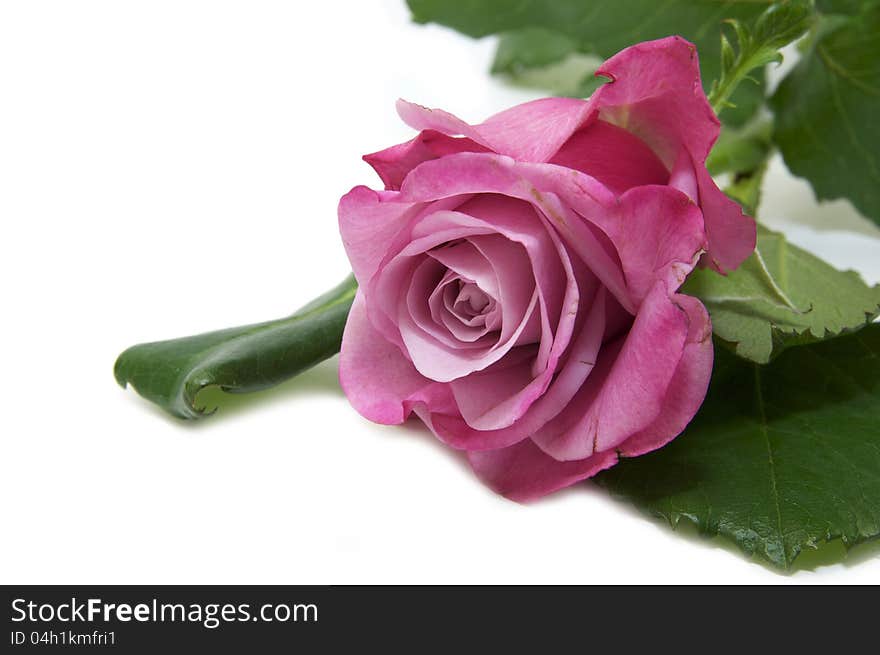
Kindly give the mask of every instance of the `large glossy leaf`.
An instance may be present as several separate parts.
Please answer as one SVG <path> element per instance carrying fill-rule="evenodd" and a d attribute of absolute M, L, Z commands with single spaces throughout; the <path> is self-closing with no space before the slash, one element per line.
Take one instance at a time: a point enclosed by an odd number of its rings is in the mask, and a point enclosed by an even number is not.
<path fill-rule="evenodd" d="M 514 2 L 507 0 L 464 0 L 457 2 L 442 0 L 407 0 L 416 22 L 437 22 L 474 37 L 538 28 L 560 34 L 563 39 L 574 42 L 579 51 L 605 58 L 636 42 L 678 34 L 694 42 L 698 47 L 704 86 L 707 92 L 721 70 L 721 28 L 723 20 L 733 18 L 747 22 L 757 17 L 771 2 L 748 0 L 667 0 L 663 2 L 652 0 L 599 0 L 588 2 L 581 0 L 525 0 Z M 550 54 L 562 57 L 569 53 L 566 45 L 553 49 L 528 37 L 516 36 L 503 41 L 504 61 L 514 61 L 523 64 L 533 61 L 546 66 Z M 740 124 L 753 114 L 763 97 L 763 88 L 756 83 L 741 84 L 731 99 L 736 108 L 725 111 L 725 120 L 733 124 Z M 760 70 L 755 77 L 762 81 Z"/>
<path fill-rule="evenodd" d="M 734 346 L 738 356 L 760 363 L 765 363 L 787 346 L 825 339 L 862 328 L 880 312 L 880 286 L 868 287 L 854 271 L 842 272 L 807 252 L 787 242 L 784 236 L 759 226 L 757 250 L 745 263 L 725 277 L 707 269 L 701 269 L 694 272 L 683 287 L 685 293 L 699 297 L 710 311 L 715 335 Z"/>
<path fill-rule="evenodd" d="M 880 113 L 880 2 L 852 3 L 826 2 L 819 5 L 826 10 L 855 12 L 851 17 L 833 16 L 824 20 L 798 66 L 780 85 L 771 102 L 777 119 L 774 137 L 791 172 L 808 179 L 820 199 L 848 198 L 862 214 L 880 223 L 880 122 L 877 118 Z"/>
<path fill-rule="evenodd" d="M 288 379 L 338 352 L 346 319 L 356 291 L 353 275 L 336 288 L 284 319 L 212 332 L 183 338 L 136 345 L 123 352 L 116 361 L 114 372 L 120 386 L 130 385 L 141 395 L 175 416 L 188 419 L 202 418 L 206 413 L 198 398 L 199 393 L 209 387 L 218 387 L 224 391 L 239 393 L 265 389 Z"/>
<path fill-rule="evenodd" d="M 779 568 L 788 568 L 803 549 L 816 547 L 823 541 L 839 539 L 847 547 L 880 535 L 880 326 L 874 324 L 853 335 L 788 350 L 770 364 L 763 367 L 740 359 L 716 347 L 716 365 L 707 400 L 685 433 L 655 453 L 624 461 L 596 478 L 600 484 L 649 513 L 666 519 L 674 528 L 683 520 L 695 524 L 702 533 L 731 539 L 747 554 L 756 554 Z"/>

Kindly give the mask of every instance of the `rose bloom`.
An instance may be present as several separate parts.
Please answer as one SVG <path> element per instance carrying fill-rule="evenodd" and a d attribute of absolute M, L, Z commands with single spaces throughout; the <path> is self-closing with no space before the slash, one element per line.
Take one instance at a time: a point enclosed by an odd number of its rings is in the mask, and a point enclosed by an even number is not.
<path fill-rule="evenodd" d="M 700 300 L 676 292 L 699 259 L 722 273 L 737 267 L 755 248 L 755 224 L 715 186 L 704 165 L 720 126 L 701 88 L 696 48 L 678 36 L 632 46 L 607 61 L 597 72 L 611 79 L 588 99 L 549 98 L 518 105 L 473 127 L 448 113 L 400 101 L 397 109 L 405 122 L 420 132 L 413 140 L 365 157 L 386 185 L 381 192 L 359 185 L 341 199 L 338 216 L 342 236 L 359 288 L 343 335 L 339 379 L 351 403 L 364 417 L 382 424 L 400 424 L 414 412 L 442 442 L 465 452 L 476 474 L 498 493 L 524 502 L 585 479 L 617 462 L 661 447 L 683 431 L 704 400 L 713 364 L 710 320 Z"/>

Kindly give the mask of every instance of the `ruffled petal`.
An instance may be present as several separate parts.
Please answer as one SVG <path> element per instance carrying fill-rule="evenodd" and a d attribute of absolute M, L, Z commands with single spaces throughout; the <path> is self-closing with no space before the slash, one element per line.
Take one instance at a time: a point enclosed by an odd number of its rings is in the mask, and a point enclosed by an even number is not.
<path fill-rule="evenodd" d="M 560 462 L 547 455 L 530 440 L 526 439 L 514 445 L 498 450 L 468 452 L 468 458 L 473 469 L 479 478 L 494 491 L 516 502 L 527 502 L 576 483 L 614 465 L 618 461 L 615 451 L 603 452 L 579 461 Z"/>
<path fill-rule="evenodd" d="M 702 215 L 698 207 L 683 193 L 666 186 L 645 186 L 632 189 L 622 196 L 620 202 L 621 215 L 608 234 L 618 253 L 631 295 L 640 303 L 658 281 L 664 282 L 670 294 L 675 292 L 693 269 L 706 244 Z"/>
<path fill-rule="evenodd" d="M 571 98 L 545 98 L 518 105 L 493 116 L 481 124 L 472 126 L 451 114 L 440 109 L 431 109 L 402 100 L 397 102 L 397 110 L 402 119 L 414 129 L 423 130 L 430 129 L 450 136 L 461 135 L 498 153 L 510 156 L 520 161 L 545 162 L 567 141 L 572 134 L 590 120 L 595 113 L 589 101 Z"/>
<path fill-rule="evenodd" d="M 613 80 L 599 88 L 593 97 L 601 119 L 612 123 L 636 135 L 649 145 L 670 171 L 681 166 L 683 150 L 692 161 L 708 236 L 708 259 L 713 268 L 723 273 L 737 267 L 754 249 L 756 227 L 753 220 L 747 216 L 717 188 L 705 168 L 705 161 L 719 133 L 720 124 L 703 92 L 695 46 L 678 36 L 643 43 L 627 48 L 605 62 L 597 72 Z"/>
<path fill-rule="evenodd" d="M 586 382 L 561 414 L 532 436 L 533 441 L 550 456 L 560 460 L 577 460 L 616 447 L 629 437 L 653 423 L 660 414 L 674 373 L 683 354 L 689 327 L 688 314 L 673 302 L 665 285 L 661 281 L 647 295 L 628 334 L 613 343 L 605 343 L 599 353 L 599 360 Z"/>
<path fill-rule="evenodd" d="M 711 335 L 711 323 L 706 309 L 698 299 L 678 293 L 673 299 L 688 315 L 689 323 L 687 341 L 681 358 L 670 383 L 659 415 L 651 425 L 627 439 L 617 448 L 621 455 L 630 457 L 640 455 L 661 447 L 680 434 L 697 413 L 705 398 L 712 372 L 714 353 Z"/>
<path fill-rule="evenodd" d="M 448 389 L 421 376 L 395 345 L 388 342 L 373 328 L 367 317 L 363 294 L 359 291 L 356 296 L 346 323 L 340 354 L 339 377 L 342 388 L 354 408 L 367 419 L 381 424 L 398 424 L 404 421 L 416 403 L 423 403 L 437 411 L 455 411 Z"/>
<path fill-rule="evenodd" d="M 409 141 L 372 154 L 364 155 L 363 159 L 375 170 L 388 190 L 398 190 L 403 180 L 410 171 L 421 163 L 443 156 L 460 152 L 484 152 L 488 149 L 465 137 L 451 137 L 434 130 L 423 130 L 419 135 Z"/>

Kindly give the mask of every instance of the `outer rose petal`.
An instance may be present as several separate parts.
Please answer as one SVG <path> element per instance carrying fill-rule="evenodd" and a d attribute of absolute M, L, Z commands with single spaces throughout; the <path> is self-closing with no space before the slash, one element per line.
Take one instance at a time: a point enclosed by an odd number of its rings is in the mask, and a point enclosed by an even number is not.
<path fill-rule="evenodd" d="M 363 157 L 366 162 L 372 166 L 389 190 L 397 190 L 408 173 L 418 165 L 426 161 L 450 154 L 461 152 L 485 152 L 486 148 L 467 138 L 454 138 L 433 130 L 424 130 L 412 140 Z"/>
<path fill-rule="evenodd" d="M 700 205 L 704 215 L 708 240 L 708 250 L 709 262 L 713 269 L 721 273 L 736 269 L 756 248 L 756 225 L 753 219 L 743 214 L 740 206 L 729 198 L 717 187 L 704 166 L 698 166 L 696 170 Z"/>
<path fill-rule="evenodd" d="M 697 258 L 706 245 L 701 211 L 685 194 L 666 186 L 645 186 L 631 189 L 620 198 L 621 216 L 608 235 L 616 247 L 631 295 L 641 303 L 658 280 L 664 282 L 671 293 L 677 290 L 694 267 Z"/>
<path fill-rule="evenodd" d="M 416 130 L 431 129 L 447 135 L 462 135 L 500 154 L 508 155 L 520 161 L 535 162 L 545 162 L 566 142 L 573 133 L 594 117 L 594 110 L 591 102 L 572 98 L 545 98 L 518 105 L 493 116 L 480 125 L 472 126 L 451 114 L 441 110 L 428 108 L 401 100 L 397 104 L 398 113 L 405 122 Z"/>
<path fill-rule="evenodd" d="M 672 299 L 688 314 L 689 324 L 687 341 L 681 358 L 671 381 L 659 416 L 651 425 L 626 440 L 618 449 L 623 456 L 637 456 L 661 447 L 680 434 L 698 411 L 705 397 L 712 371 L 714 354 L 711 336 L 711 323 L 706 309 L 697 298 L 679 294 Z"/>
<path fill-rule="evenodd" d="M 339 227 L 344 247 L 359 285 L 363 286 L 372 278 L 386 254 L 388 246 L 407 224 L 415 211 L 415 203 L 392 202 L 384 201 L 381 194 L 364 186 L 357 186 L 340 199 L 338 210 Z"/>
<path fill-rule="evenodd" d="M 675 370 L 682 356 L 688 333 L 688 317 L 684 310 L 672 302 L 665 284 L 659 281 L 646 298 L 619 352 L 615 353 L 615 344 L 605 344 L 599 354 L 597 365 L 579 392 L 560 415 L 531 437 L 544 452 L 561 461 L 578 460 L 615 447 L 631 435 L 649 426 L 660 414 Z"/>
<path fill-rule="evenodd" d="M 422 377 L 396 346 L 385 340 L 371 325 L 366 314 L 362 292 L 358 291 L 347 320 L 342 342 L 339 371 L 340 383 L 344 392 L 355 409 L 369 420 L 383 424 L 398 424 L 403 422 L 411 411 L 415 403 L 423 402 L 441 411 L 453 410 L 451 396 L 445 387 Z"/>
<path fill-rule="evenodd" d="M 618 461 L 615 451 L 603 452 L 579 461 L 560 462 L 547 455 L 530 440 L 526 440 L 500 450 L 469 452 L 468 456 L 471 466 L 480 479 L 496 492 L 518 502 L 527 502 L 576 483 L 614 465 Z"/>
<path fill-rule="evenodd" d="M 708 249 L 710 264 L 721 273 L 737 267 L 754 249 L 755 225 L 751 218 L 742 214 L 737 205 L 723 196 L 705 170 L 705 160 L 719 133 L 720 124 L 707 100 L 702 88 L 695 45 L 677 36 L 636 44 L 622 51 L 604 63 L 596 73 L 612 78 L 613 82 L 602 86 L 593 96 L 601 118 L 632 132 L 650 145 L 671 171 L 676 166 L 683 150 L 691 157 L 697 177 L 701 204 L 709 237 Z"/>
<path fill-rule="evenodd" d="M 653 184 L 666 184 L 669 179 L 669 172 L 646 143 L 626 130 L 598 119 L 576 132 L 549 161 L 554 164 L 581 171 L 600 181 L 618 195 L 635 186 Z"/>

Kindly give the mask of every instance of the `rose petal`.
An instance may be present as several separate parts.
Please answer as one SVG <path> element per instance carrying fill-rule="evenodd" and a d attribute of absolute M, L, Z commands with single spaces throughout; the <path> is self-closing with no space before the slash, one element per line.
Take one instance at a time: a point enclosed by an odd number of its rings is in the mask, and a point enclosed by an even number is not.
<path fill-rule="evenodd" d="M 624 441 L 618 449 L 623 456 L 637 456 L 661 447 L 680 434 L 697 413 L 705 397 L 712 371 L 714 354 L 711 336 L 711 323 L 706 309 L 698 299 L 677 293 L 673 300 L 687 313 L 689 321 L 687 341 L 683 353 L 670 384 L 659 415 L 652 424 Z"/>
<path fill-rule="evenodd" d="M 600 351 L 598 364 L 578 393 L 561 414 L 532 436 L 533 441 L 548 454 L 559 460 L 576 460 L 616 447 L 627 438 L 651 424 L 659 416 L 675 370 L 682 356 L 688 332 L 688 315 L 673 302 L 665 285 L 661 282 L 654 287 L 645 299 L 629 333 L 615 343 L 606 343 Z"/>
<path fill-rule="evenodd" d="M 665 184 L 669 178 L 669 172 L 650 147 L 636 136 L 621 128 L 599 119 L 576 132 L 549 161 L 551 163 L 581 171 L 596 179 L 618 195 L 635 186 L 651 184 Z"/>
<path fill-rule="evenodd" d="M 647 142 L 670 170 L 680 164 L 683 148 L 692 160 L 700 195 L 699 199 L 707 228 L 709 261 L 715 269 L 722 273 L 737 267 L 754 249 L 755 222 L 747 216 L 717 188 L 705 168 L 705 160 L 719 133 L 720 124 L 703 92 L 695 46 L 678 36 L 674 36 L 629 47 L 608 60 L 599 68 L 598 73 L 612 78 L 613 82 L 602 86 L 593 96 L 601 118 L 629 131 Z"/>
<path fill-rule="evenodd" d="M 340 384 L 353 407 L 367 419 L 381 424 L 398 424 L 404 421 L 416 403 L 421 402 L 431 406 L 437 411 L 455 411 L 451 396 L 445 386 L 434 383 L 420 375 L 395 345 L 388 342 L 371 326 L 365 310 L 363 293 L 358 291 L 347 320 L 341 347 L 339 370 Z"/>
<path fill-rule="evenodd" d="M 640 303 L 658 281 L 664 282 L 670 294 L 677 290 L 694 267 L 698 257 L 706 245 L 702 215 L 698 207 L 682 192 L 665 186 L 644 186 L 629 190 L 620 199 L 621 216 L 608 235 L 616 247 L 631 295 Z"/>
<path fill-rule="evenodd" d="M 525 362 L 512 372 L 508 369 L 497 371 L 490 369 L 453 382 L 451 387 L 462 417 L 470 427 L 480 431 L 479 436 L 467 431 L 468 439 L 459 432 L 454 444 L 470 449 L 497 448 L 528 436 L 561 411 L 587 378 L 595 364 L 605 329 L 606 292 L 604 288 L 585 290 L 584 302 L 589 308 L 576 338 L 571 345 L 565 365 L 559 368 L 554 364 L 535 379 L 530 375 Z M 517 425 L 505 435 L 498 432 L 519 421 Z"/>
<path fill-rule="evenodd" d="M 472 126 L 451 114 L 440 109 L 431 109 L 402 100 L 397 101 L 397 111 L 405 123 L 418 130 L 430 129 L 448 135 L 462 135 L 500 154 L 508 155 L 520 161 L 543 162 L 548 160 L 569 138 L 573 133 L 593 117 L 594 111 L 591 102 L 572 98 L 545 98 L 521 104 L 496 114 L 481 124 Z"/>
<path fill-rule="evenodd" d="M 617 215 L 617 200 L 611 192 L 599 183 L 580 172 L 549 164 L 522 164 L 504 156 L 487 154 L 463 153 L 424 163 L 410 173 L 401 189 L 401 200 L 407 202 L 420 202 L 469 194 L 498 194 L 527 201 L 541 210 L 556 231 L 565 235 L 567 243 L 593 271 L 624 307 L 634 311 L 633 301 L 629 297 L 619 263 L 614 260 L 585 222 L 583 217 L 596 222 L 613 220 Z M 577 177 L 576 185 L 581 190 L 578 202 L 580 216 L 576 216 L 551 190 L 556 187 L 573 188 L 573 184 L 565 179 Z"/>
<path fill-rule="evenodd" d="M 485 152 L 487 149 L 470 139 L 462 137 L 458 138 L 448 136 L 433 130 L 425 130 L 409 141 L 372 154 L 364 155 L 363 159 L 375 170 L 388 190 L 398 190 L 405 177 L 412 169 L 423 162 L 443 156 L 460 152 Z"/>
<path fill-rule="evenodd" d="M 468 452 L 468 458 L 473 469 L 479 478 L 496 492 L 518 502 L 530 501 L 593 476 L 597 473 L 614 465 L 618 461 L 615 451 L 603 452 L 579 461 L 560 462 L 547 455 L 530 440 L 526 439 L 516 444 L 499 450 Z"/>

